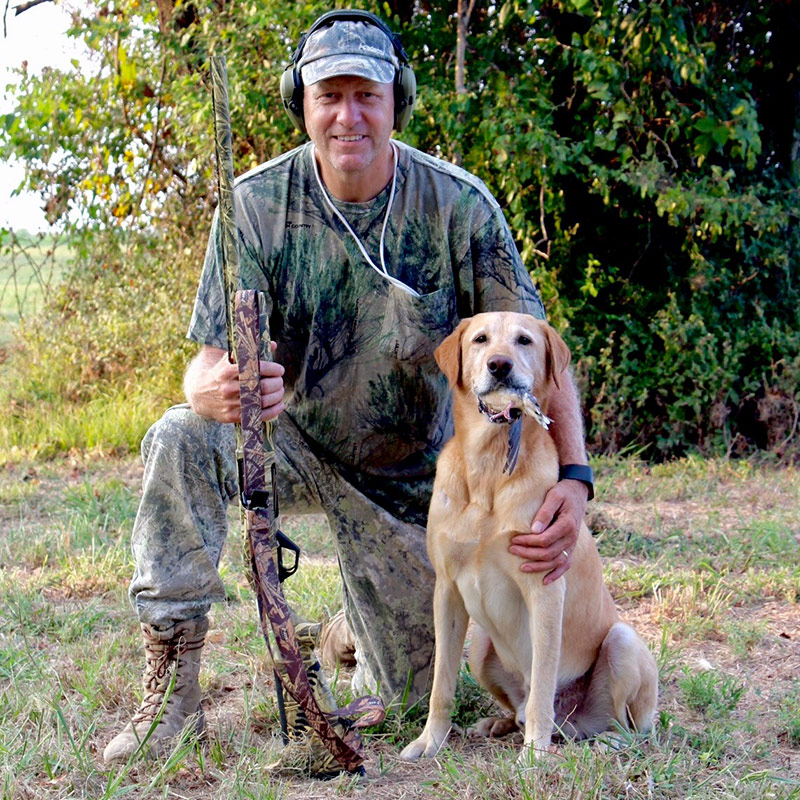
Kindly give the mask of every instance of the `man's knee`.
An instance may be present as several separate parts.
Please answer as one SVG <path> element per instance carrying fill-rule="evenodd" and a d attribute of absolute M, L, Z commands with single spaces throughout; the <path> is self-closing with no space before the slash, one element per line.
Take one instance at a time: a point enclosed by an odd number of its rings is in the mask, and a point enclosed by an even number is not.
<path fill-rule="evenodd" d="M 169 442 L 173 447 L 191 446 L 196 448 L 199 443 L 205 444 L 209 449 L 217 449 L 221 447 L 233 447 L 234 443 L 233 425 L 226 425 L 196 414 L 186 403 L 169 408 L 149 429 L 142 440 L 142 456 L 146 460 L 155 443 Z"/>
<path fill-rule="evenodd" d="M 187 404 L 170 407 L 164 414 L 146 433 L 141 446 L 142 456 L 147 472 L 164 475 L 165 471 L 176 472 L 187 478 L 193 475 L 193 482 L 203 476 L 202 481 L 219 485 L 219 489 L 229 500 L 237 496 L 237 481 L 235 457 L 235 430 L 233 425 L 220 423 L 196 414 Z"/>

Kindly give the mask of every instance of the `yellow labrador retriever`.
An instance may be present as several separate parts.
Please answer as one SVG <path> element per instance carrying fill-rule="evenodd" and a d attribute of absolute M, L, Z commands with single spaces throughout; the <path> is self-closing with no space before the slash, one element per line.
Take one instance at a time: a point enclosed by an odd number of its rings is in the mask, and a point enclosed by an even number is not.
<path fill-rule="evenodd" d="M 484 734 L 498 735 L 521 726 L 525 744 L 538 751 L 548 749 L 554 732 L 581 739 L 605 731 L 615 722 L 643 733 L 651 728 L 657 700 L 657 666 L 648 648 L 631 627 L 619 621 L 612 597 L 603 582 L 600 559 L 588 528 L 582 525 L 569 572 L 545 587 L 542 574 L 520 571 L 521 560 L 508 552 L 509 541 L 516 532 L 527 532 L 547 490 L 557 482 L 559 465 L 546 414 L 551 386 L 557 386 L 571 358 L 566 344 L 550 326 L 530 316 L 513 313 L 488 313 L 464 320 L 436 351 L 437 362 L 453 386 L 455 433 L 439 457 L 427 527 L 428 552 L 436 573 L 434 600 L 436 652 L 429 716 L 422 734 L 401 752 L 406 760 L 435 756 L 447 737 L 457 676 L 469 618 L 475 622 L 469 660 L 476 679 L 514 716 L 506 721 L 490 720 L 483 723 Z"/>

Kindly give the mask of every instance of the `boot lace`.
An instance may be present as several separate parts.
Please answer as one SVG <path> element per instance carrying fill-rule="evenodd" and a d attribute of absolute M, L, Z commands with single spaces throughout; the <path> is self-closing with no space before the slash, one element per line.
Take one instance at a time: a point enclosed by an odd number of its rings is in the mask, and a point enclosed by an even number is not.
<path fill-rule="evenodd" d="M 172 680 L 173 673 L 177 671 L 175 683 L 169 696 L 166 700 L 167 707 L 174 701 L 182 688 L 181 677 L 181 659 L 185 653 L 203 647 L 203 640 L 189 640 L 182 631 L 178 636 L 164 641 L 149 642 L 146 647 L 145 687 L 146 691 L 140 707 L 131 718 L 134 724 L 145 721 L 150 722 L 155 718 L 164 702 Z"/>

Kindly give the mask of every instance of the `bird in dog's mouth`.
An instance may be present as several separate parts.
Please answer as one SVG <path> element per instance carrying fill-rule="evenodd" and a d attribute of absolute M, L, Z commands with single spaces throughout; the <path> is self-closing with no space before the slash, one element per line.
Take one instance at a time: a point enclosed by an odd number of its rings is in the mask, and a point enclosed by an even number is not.
<path fill-rule="evenodd" d="M 524 415 L 531 417 L 546 430 L 548 430 L 552 420 L 544 414 L 536 397 L 529 390 L 517 389 L 502 389 L 489 392 L 478 397 L 478 408 L 492 423 L 512 423 L 520 419 Z"/>
<path fill-rule="evenodd" d="M 494 424 L 508 424 L 508 450 L 503 472 L 512 475 L 518 459 L 521 441 L 521 423 L 523 415 L 530 416 L 546 430 L 548 430 L 552 420 L 544 414 L 537 399 L 529 389 L 503 388 L 490 391 L 480 395 L 472 389 L 478 400 L 478 410 Z"/>

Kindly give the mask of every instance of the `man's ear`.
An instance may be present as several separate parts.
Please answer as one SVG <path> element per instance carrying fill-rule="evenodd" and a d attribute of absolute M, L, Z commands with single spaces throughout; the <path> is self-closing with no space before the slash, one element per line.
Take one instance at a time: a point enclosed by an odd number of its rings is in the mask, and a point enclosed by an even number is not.
<path fill-rule="evenodd" d="M 568 347 L 560 335 L 551 326 L 544 322 L 540 322 L 544 331 L 546 340 L 546 375 L 548 379 L 552 379 L 558 389 L 561 389 L 561 378 L 563 373 L 569 365 L 571 360 L 571 354 Z"/>
<path fill-rule="evenodd" d="M 439 346 L 434 353 L 437 364 L 447 378 L 451 388 L 460 383 L 462 366 L 461 347 L 462 335 L 471 318 L 462 319 L 456 328 Z"/>

